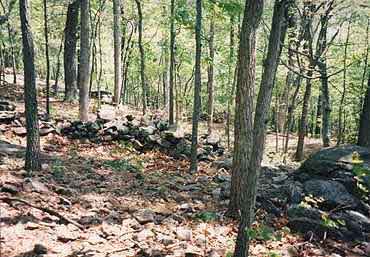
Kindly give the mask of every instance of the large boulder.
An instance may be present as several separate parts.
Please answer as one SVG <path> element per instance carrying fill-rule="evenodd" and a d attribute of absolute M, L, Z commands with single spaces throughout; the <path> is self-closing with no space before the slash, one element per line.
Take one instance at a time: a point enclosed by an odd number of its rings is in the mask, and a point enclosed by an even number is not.
<path fill-rule="evenodd" d="M 321 205 L 330 208 L 344 207 L 349 208 L 349 207 L 354 209 L 360 205 L 359 200 L 352 196 L 341 183 L 335 181 L 325 180 L 313 179 L 304 183 L 304 190 L 306 195 L 311 195 L 316 198 L 321 198 L 322 200 Z"/>
<path fill-rule="evenodd" d="M 337 173 L 351 172 L 353 169 L 352 159 L 355 152 L 359 153 L 359 158 L 363 161 L 363 165 L 370 167 L 370 150 L 366 148 L 354 145 L 346 145 L 342 146 L 329 148 L 324 149 L 314 154 L 305 161 L 300 168 L 300 171 L 306 173 L 310 177 L 314 176 L 332 178 L 330 177 L 341 175 Z"/>

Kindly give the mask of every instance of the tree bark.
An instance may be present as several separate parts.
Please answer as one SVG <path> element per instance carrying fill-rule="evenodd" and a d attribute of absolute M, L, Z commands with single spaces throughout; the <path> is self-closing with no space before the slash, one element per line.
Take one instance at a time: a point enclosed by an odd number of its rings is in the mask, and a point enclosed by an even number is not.
<path fill-rule="evenodd" d="M 370 69 L 368 66 L 368 82 L 367 89 L 364 101 L 363 108 L 360 120 L 359 134 L 358 137 L 358 145 L 370 148 Z"/>
<path fill-rule="evenodd" d="M 198 164 L 197 156 L 198 138 L 198 127 L 199 119 L 201 108 L 201 40 L 202 18 L 202 0 L 196 0 L 196 14 L 195 35 L 196 47 L 195 62 L 194 97 L 194 101 L 192 123 L 192 134 L 191 155 L 190 172 L 196 172 Z"/>
<path fill-rule="evenodd" d="M 318 100 L 317 101 L 316 118 L 314 133 L 315 136 L 319 136 L 321 135 L 321 131 L 322 113 L 322 94 L 319 94 Z"/>
<path fill-rule="evenodd" d="M 303 160 L 304 156 L 304 142 L 307 130 L 307 125 L 309 106 L 309 102 L 311 97 L 312 85 L 311 76 L 312 78 L 314 68 L 316 63 L 315 63 L 313 51 L 313 45 L 312 24 L 312 13 L 315 8 L 314 3 L 310 2 L 304 2 L 304 9 L 302 21 L 303 30 L 303 38 L 305 42 L 303 46 L 303 51 L 308 54 L 307 58 L 309 63 L 307 74 L 306 82 L 306 86 L 304 96 L 302 107 L 302 111 L 299 123 L 298 130 L 298 138 L 297 147 L 295 155 L 295 160 L 299 161 Z"/>
<path fill-rule="evenodd" d="M 80 51 L 80 62 L 79 85 L 80 90 L 79 93 L 79 108 L 80 120 L 83 122 L 88 122 L 89 100 L 90 69 L 90 17 L 89 13 L 90 5 L 90 0 L 81 0 L 81 4 L 80 9 L 81 15 L 80 24 L 81 22 Z"/>
<path fill-rule="evenodd" d="M 79 12 L 80 0 L 76 0 L 68 5 L 67 15 L 65 28 L 64 33 L 64 68 L 65 90 L 65 101 L 76 101 L 78 96 L 77 73 L 77 61 L 76 56 L 77 40 L 77 36 L 78 20 Z"/>
<path fill-rule="evenodd" d="M 19 2 L 21 23 L 23 52 L 24 74 L 24 90 L 25 112 L 26 119 L 27 141 L 25 167 L 30 177 L 32 173 L 32 171 L 41 170 L 40 151 L 40 143 L 38 117 L 37 99 L 36 82 L 36 75 L 34 61 L 34 49 L 33 36 L 31 30 L 28 9 L 28 0 L 20 0 Z"/>
<path fill-rule="evenodd" d="M 275 1 L 271 30 L 266 58 L 264 61 L 264 70 L 262 76 L 260 88 L 258 95 L 255 114 L 253 123 L 247 130 L 252 130 L 252 139 L 248 145 L 243 145 L 244 148 L 249 148 L 248 156 L 246 156 L 247 162 L 243 163 L 241 175 L 241 215 L 234 255 L 234 257 L 242 257 L 249 256 L 249 242 L 248 231 L 251 227 L 254 217 L 258 174 L 260 170 L 264 148 L 266 123 L 271 102 L 273 88 L 275 83 L 276 72 L 281 54 L 281 46 L 284 41 L 287 28 L 287 25 L 285 21 L 288 14 L 289 0 Z M 263 2 L 259 2 L 255 8 L 251 8 L 255 16 L 261 17 L 263 6 Z M 252 98 L 246 99 L 251 100 Z"/>
<path fill-rule="evenodd" d="M 242 172 L 246 172 L 245 168 L 249 159 L 251 149 L 249 147 L 252 141 L 253 109 L 254 105 L 253 100 L 254 96 L 255 80 L 256 50 L 256 31 L 260 22 L 263 9 L 263 0 L 246 0 L 244 15 L 240 36 L 237 68 L 238 72 L 236 86 L 235 114 L 234 129 L 234 147 L 230 202 L 228 208 L 227 215 L 234 217 L 238 216 L 238 212 L 240 205 L 241 180 Z M 235 256 L 241 256 L 245 250 L 244 246 L 239 243 Z M 245 236 L 241 233 L 238 241 L 246 241 Z M 248 224 L 240 224 L 244 226 Z"/>
<path fill-rule="evenodd" d="M 113 101 L 115 105 L 119 105 L 120 103 L 121 89 L 121 55 L 121 1 L 119 0 L 114 0 L 113 3 L 114 26 L 114 81 L 114 97 Z"/>
<path fill-rule="evenodd" d="M 50 66 L 49 47 L 49 42 L 48 35 L 49 37 L 48 22 L 47 2 L 48 1 L 44 0 L 43 1 L 44 21 L 44 28 L 45 48 L 46 68 L 46 111 L 47 119 L 49 119 L 50 113 Z"/>
<path fill-rule="evenodd" d="M 344 125 L 345 121 L 343 120 L 343 116 L 345 116 L 345 101 L 347 90 L 347 58 L 349 39 L 350 35 L 351 23 L 351 19 L 348 24 L 345 45 L 344 53 L 343 68 L 343 86 L 339 108 L 338 129 L 338 134 L 337 145 L 344 143 Z"/>
<path fill-rule="evenodd" d="M 214 58 L 215 54 L 214 45 L 214 36 L 215 24 L 214 17 L 215 13 L 212 9 L 210 25 L 209 50 L 209 55 L 208 76 L 207 86 L 208 96 L 207 108 L 208 128 L 208 135 L 212 134 L 214 107 L 213 108 L 214 94 Z"/>
<path fill-rule="evenodd" d="M 145 77 L 145 56 L 142 39 L 143 35 L 143 21 L 141 4 L 140 0 L 135 0 L 137 6 L 138 16 L 139 21 L 138 24 L 138 40 L 140 55 L 140 75 L 142 87 L 142 101 L 143 113 L 145 116 L 147 108 L 147 105 L 149 105 L 149 92 Z"/>
<path fill-rule="evenodd" d="M 169 124 L 172 125 L 174 124 L 174 85 L 175 59 L 175 39 L 176 35 L 175 28 L 175 0 L 171 0 L 170 15 L 170 64 L 169 85 Z"/>

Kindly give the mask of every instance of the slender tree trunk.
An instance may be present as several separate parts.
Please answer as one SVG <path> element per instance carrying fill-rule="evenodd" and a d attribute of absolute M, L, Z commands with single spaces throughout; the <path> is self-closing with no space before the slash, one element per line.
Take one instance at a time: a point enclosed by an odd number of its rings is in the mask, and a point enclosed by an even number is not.
<path fill-rule="evenodd" d="M 370 70 L 368 66 L 368 82 L 367 89 L 364 100 L 363 108 L 360 120 L 359 134 L 358 137 L 358 145 L 370 148 Z"/>
<path fill-rule="evenodd" d="M 44 30 L 45 44 L 45 48 L 46 68 L 46 109 L 47 119 L 49 119 L 50 115 L 50 66 L 49 47 L 49 42 L 48 35 L 49 37 L 48 22 L 47 2 L 48 1 L 44 0 L 43 1 L 44 21 Z"/>
<path fill-rule="evenodd" d="M 251 149 L 247 146 L 251 144 L 252 140 L 253 110 L 254 103 L 253 102 L 255 83 L 256 47 L 256 31 L 259 25 L 263 9 L 263 0 L 246 0 L 244 15 L 240 36 L 237 69 L 238 71 L 236 87 L 235 113 L 234 130 L 234 148 L 232 174 L 230 198 L 230 202 L 228 208 L 227 215 L 235 217 L 238 216 L 238 212 L 240 205 L 241 179 L 242 173 L 246 172 L 245 168 L 249 159 Z M 246 237 L 245 233 L 238 234 L 237 245 L 234 256 L 242 256 L 248 251 L 245 247 Z M 248 224 L 243 221 L 239 227 L 244 227 Z"/>
<path fill-rule="evenodd" d="M 330 146 L 330 115 L 331 111 L 330 102 L 329 85 L 328 81 L 327 70 L 326 58 L 325 57 L 325 61 L 321 62 L 323 63 L 321 68 L 320 69 L 321 64 L 319 65 L 321 77 L 321 83 L 322 105 L 322 134 L 323 146 L 326 147 Z"/>
<path fill-rule="evenodd" d="M 321 131 L 322 113 L 322 94 L 319 94 L 318 100 L 317 102 L 316 119 L 314 133 L 315 136 L 317 136 L 321 135 Z"/>
<path fill-rule="evenodd" d="M 345 101 L 347 90 L 347 58 L 349 39 L 350 35 L 351 23 L 351 19 L 348 24 L 347 33 L 346 37 L 344 53 L 343 68 L 343 89 L 341 97 L 339 109 L 338 128 L 338 134 L 337 145 L 342 144 L 344 141 L 344 137 L 343 133 L 344 133 L 343 125 L 344 121 L 343 118 L 345 105 Z"/>
<path fill-rule="evenodd" d="M 81 12 L 81 25 L 80 48 L 80 70 L 79 85 L 80 89 L 79 94 L 79 105 L 80 121 L 84 122 L 88 121 L 89 101 L 89 97 L 90 71 L 91 73 L 90 66 L 90 17 L 89 13 L 90 5 L 90 0 L 81 0 L 80 12 Z"/>
<path fill-rule="evenodd" d="M 170 15 L 170 64 L 169 85 L 169 124 L 172 125 L 174 124 L 174 87 L 175 57 L 175 39 L 176 35 L 175 28 L 175 0 L 171 0 Z"/>
<path fill-rule="evenodd" d="M 145 76 L 145 56 L 142 39 L 143 35 L 143 21 L 141 4 L 140 0 L 135 0 L 137 7 L 139 22 L 138 26 L 139 30 L 138 31 L 139 37 L 138 41 L 140 54 L 140 73 L 142 88 L 142 96 L 143 112 L 144 116 L 146 114 L 147 106 L 149 103 L 149 91 L 146 83 Z"/>
<path fill-rule="evenodd" d="M 169 58 L 168 35 L 165 31 L 162 36 L 163 37 L 162 42 L 162 52 L 164 57 L 163 60 L 163 68 L 162 77 L 163 105 L 165 109 L 167 109 L 169 104 L 169 78 L 168 74 L 169 66 Z M 163 16 L 165 17 L 167 11 L 166 7 L 163 7 Z"/>
<path fill-rule="evenodd" d="M 77 40 L 77 36 L 78 20 L 79 12 L 80 0 L 76 0 L 68 5 L 67 15 L 65 28 L 64 35 L 64 68 L 65 90 L 65 101 L 76 101 L 78 96 L 77 73 L 77 61 L 76 56 Z"/>
<path fill-rule="evenodd" d="M 226 129 L 227 143 L 229 151 L 230 149 L 230 138 L 231 116 L 231 107 L 233 102 L 235 89 L 236 79 L 237 72 L 235 68 L 233 72 L 234 54 L 234 18 L 232 15 L 230 18 L 230 36 L 229 57 L 228 78 L 228 86 L 231 86 L 231 94 L 227 97 L 229 97 L 227 105 Z"/>
<path fill-rule="evenodd" d="M 294 83 L 295 87 L 294 93 L 292 97 L 291 101 L 288 108 L 287 120 L 286 125 L 286 138 L 285 142 L 284 151 L 285 155 L 288 151 L 289 143 L 289 136 L 292 131 L 294 127 L 293 120 L 294 122 L 294 111 L 296 106 L 296 102 L 299 92 L 301 85 L 301 80 L 302 80 L 300 76 L 297 76 Z"/>
<path fill-rule="evenodd" d="M 368 70 L 368 64 L 370 48 L 369 39 L 369 34 L 370 18 L 368 18 L 368 21 L 366 31 L 366 43 L 365 41 L 366 48 L 364 56 L 364 68 L 361 83 L 361 92 L 364 92 L 365 84 L 366 79 Z M 362 96 L 361 99 L 360 105 L 362 108 L 364 103 L 364 99 Z M 365 95 L 366 97 L 366 92 Z"/>
<path fill-rule="evenodd" d="M 308 53 L 309 64 L 307 73 L 306 86 L 302 107 L 302 111 L 301 116 L 299 123 L 298 130 L 298 139 L 296 152 L 295 157 L 296 160 L 299 161 L 303 160 L 304 156 L 304 142 L 307 130 L 308 115 L 310 98 L 311 98 L 312 84 L 311 78 L 313 74 L 314 66 L 315 68 L 315 63 L 313 51 L 313 47 L 312 22 L 312 13 L 311 13 L 314 8 L 314 3 L 308 2 L 304 4 L 304 11 L 302 20 L 303 26 L 303 39 L 306 41 L 303 47 L 305 52 Z"/>
<path fill-rule="evenodd" d="M 63 48 L 64 34 L 61 40 L 59 48 L 57 58 L 56 68 L 55 77 L 55 81 L 53 93 L 55 97 L 56 96 L 58 95 L 59 80 L 60 74 L 61 59 L 60 58 Z"/>
<path fill-rule="evenodd" d="M 255 115 L 253 124 L 251 124 L 253 134 L 249 146 L 245 145 L 242 147 L 250 148 L 249 154 L 246 159 L 248 160 L 242 168 L 241 177 L 241 218 L 238 231 L 237 240 L 235 248 L 234 257 L 244 257 L 249 256 L 249 237 L 247 231 L 249 230 L 254 219 L 254 214 L 257 186 L 257 180 L 260 169 L 264 149 L 266 122 L 270 106 L 277 68 L 281 53 L 281 46 L 284 41 L 287 27 L 285 20 L 288 13 L 288 6 L 289 0 L 275 1 L 271 31 L 269 38 L 269 43 L 267 55 L 264 61 L 264 70 L 262 76 L 260 88 L 258 95 Z M 254 12 L 254 15 L 261 17 L 264 2 L 260 2 L 257 9 L 251 8 Z"/>
<path fill-rule="evenodd" d="M 199 119 L 201 108 L 201 40 L 202 18 L 202 0 L 196 0 L 196 13 L 195 36 L 196 45 L 195 64 L 195 80 L 194 78 L 195 83 L 194 88 L 194 100 L 192 124 L 192 136 L 191 153 L 191 157 L 190 172 L 196 172 L 197 170 L 198 162 L 197 158 L 198 136 L 198 127 Z"/>
<path fill-rule="evenodd" d="M 38 117 L 37 99 L 36 82 L 36 75 L 34 61 L 34 47 L 33 38 L 31 30 L 28 9 L 28 0 L 20 0 L 19 3 L 21 23 L 24 67 L 24 88 L 25 112 L 26 118 L 27 142 L 25 168 L 30 176 L 32 175 L 32 171 L 41 170 L 40 151 L 40 143 Z"/>
<path fill-rule="evenodd" d="M 121 87 L 121 34 L 121 1 L 119 0 L 114 0 L 113 3 L 114 26 L 114 73 L 115 78 L 114 83 L 115 81 L 114 90 L 114 98 L 113 100 L 116 105 L 120 105 Z"/>
<path fill-rule="evenodd" d="M 215 24 L 214 17 L 215 13 L 213 9 L 212 12 L 212 17 L 210 22 L 210 26 L 209 49 L 209 59 L 210 57 L 208 68 L 208 80 L 207 84 L 208 96 L 207 111 L 208 117 L 208 135 L 212 135 L 213 120 L 214 110 L 213 106 L 214 94 L 214 58 L 215 54 L 214 45 L 214 36 Z"/>
<path fill-rule="evenodd" d="M 299 161 L 303 160 L 304 156 L 304 141 L 307 131 L 307 124 L 309 107 L 309 103 L 311 96 L 312 87 L 312 83 L 311 79 L 306 79 L 306 87 L 304 95 L 302 110 L 298 131 L 298 138 L 297 149 L 295 157 L 296 160 Z M 308 77 L 312 77 L 312 67 L 308 68 L 310 69 L 307 74 Z"/>

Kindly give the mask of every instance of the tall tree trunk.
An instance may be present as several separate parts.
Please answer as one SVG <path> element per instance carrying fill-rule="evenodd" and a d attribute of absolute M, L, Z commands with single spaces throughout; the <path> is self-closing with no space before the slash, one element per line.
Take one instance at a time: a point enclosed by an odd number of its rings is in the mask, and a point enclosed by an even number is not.
<path fill-rule="evenodd" d="M 50 66 L 49 47 L 49 42 L 48 35 L 49 37 L 48 22 L 47 2 L 48 1 L 44 0 L 43 1 L 44 21 L 44 28 L 45 48 L 46 68 L 46 109 L 47 119 L 49 119 L 50 113 Z"/>
<path fill-rule="evenodd" d="M 306 85 L 302 107 L 302 111 L 301 116 L 299 123 L 298 130 L 298 139 L 296 152 L 295 157 L 296 160 L 299 161 L 303 160 L 304 156 L 304 142 L 307 130 L 307 125 L 309 106 L 311 96 L 312 86 L 311 76 L 312 78 L 314 68 L 316 63 L 315 63 L 313 51 L 312 18 L 312 12 L 315 8 L 314 3 L 310 2 L 304 2 L 304 11 L 302 20 L 303 32 L 303 38 L 305 42 L 303 46 L 303 51 L 308 54 L 308 59 L 309 64 L 307 74 Z"/>
<path fill-rule="evenodd" d="M 114 0 L 113 3 L 114 26 L 114 78 L 115 76 L 114 83 L 114 97 L 113 101 L 116 105 L 120 105 L 121 87 L 121 33 L 121 1 L 119 0 Z"/>
<path fill-rule="evenodd" d="M 339 108 L 338 129 L 338 134 L 337 145 L 342 144 L 344 141 L 344 122 L 343 118 L 345 110 L 345 101 L 347 90 L 347 58 L 349 39 L 350 35 L 351 23 L 351 19 L 348 24 L 345 45 L 344 53 L 343 68 L 343 89 L 340 102 Z"/>
<path fill-rule="evenodd" d="M 77 73 L 77 63 L 76 56 L 77 40 L 78 20 L 79 12 L 80 0 L 76 0 L 68 5 L 66 23 L 64 33 L 64 68 L 65 90 L 65 101 L 76 101 L 78 96 Z"/>
<path fill-rule="evenodd" d="M 80 120 L 83 122 L 88 122 L 89 100 L 90 69 L 90 16 L 89 12 L 90 6 L 90 0 L 81 0 L 80 13 L 81 11 L 80 28 L 81 26 L 80 47 L 80 58 L 79 89 L 80 87 L 79 96 L 79 108 Z"/>
<path fill-rule="evenodd" d="M 176 35 L 175 28 L 175 0 L 171 0 L 170 15 L 170 64 L 169 85 L 169 124 L 172 125 L 174 124 L 174 85 L 175 59 L 175 39 Z"/>
<path fill-rule="evenodd" d="M 358 139 L 358 145 L 370 148 L 370 70 L 368 66 L 368 83 L 367 90 L 364 101 L 363 108 L 360 120 L 360 125 Z"/>
<path fill-rule="evenodd" d="M 227 97 L 229 97 L 227 104 L 227 108 L 226 127 L 226 132 L 228 149 L 230 150 L 230 138 L 231 116 L 231 107 L 233 102 L 235 89 L 236 79 L 237 72 L 235 68 L 233 71 L 234 55 L 234 17 L 230 15 L 230 36 L 229 55 L 228 76 L 228 86 L 231 86 L 231 94 Z"/>
<path fill-rule="evenodd" d="M 30 176 L 32 171 L 41 170 L 40 151 L 40 143 L 38 117 L 37 99 L 36 82 L 36 75 L 34 61 L 34 49 L 33 38 L 30 25 L 30 21 L 28 11 L 28 0 L 20 0 L 19 3 L 21 23 L 23 52 L 24 74 L 24 91 L 25 111 L 26 119 L 27 141 L 25 168 Z"/>
<path fill-rule="evenodd" d="M 256 197 L 258 172 L 259 174 L 264 149 L 266 122 L 270 106 L 277 68 L 281 53 L 281 46 L 284 41 L 287 28 L 285 20 L 288 13 L 289 0 L 275 1 L 273 17 L 267 55 L 264 61 L 264 70 L 262 76 L 260 88 L 258 95 L 255 114 L 253 124 L 246 130 L 252 130 L 252 139 L 248 145 L 243 145 L 244 148 L 249 148 L 248 155 L 242 158 L 246 158 L 247 162 L 243 163 L 240 179 L 241 179 L 241 218 L 238 231 L 237 240 L 235 248 L 234 257 L 244 257 L 249 256 L 249 237 L 247 231 L 249 230 L 254 219 L 254 213 Z M 258 2 L 256 8 L 251 8 L 255 16 L 261 17 L 263 8 L 263 2 Z M 252 100 L 252 95 L 246 100 Z"/>
<path fill-rule="evenodd" d="M 309 107 L 309 103 L 311 96 L 312 87 L 312 83 L 311 79 L 307 78 L 306 81 L 306 87 L 304 95 L 302 110 L 301 116 L 298 129 L 298 140 L 296 153 L 295 158 L 298 162 L 299 161 L 303 160 L 304 156 L 304 141 L 307 131 L 307 124 Z M 312 67 L 311 65 L 307 74 L 308 77 L 312 77 Z"/>
<path fill-rule="evenodd" d="M 63 48 L 64 34 L 61 40 L 59 48 L 57 58 L 56 68 L 55 75 L 55 83 L 53 87 L 53 92 L 54 96 L 57 96 L 58 94 L 59 81 L 60 73 L 61 60 L 60 58 Z"/>
<path fill-rule="evenodd" d="M 330 115 L 331 111 L 330 100 L 329 85 L 327 71 L 326 57 L 323 58 L 321 62 L 318 66 L 320 70 L 321 89 L 322 99 L 322 136 L 323 146 L 326 147 L 330 146 Z"/>
<path fill-rule="evenodd" d="M 234 149 L 233 160 L 230 201 L 227 214 L 229 216 L 237 216 L 240 205 L 241 179 L 242 173 L 246 172 L 245 168 L 247 164 L 251 149 L 247 147 L 252 141 L 253 109 L 254 104 L 253 102 L 255 83 L 256 47 L 256 31 L 259 25 L 263 9 L 263 0 L 246 0 L 244 15 L 240 36 L 237 69 L 238 71 L 236 87 L 235 113 L 234 130 Z M 247 250 L 245 249 L 246 245 L 239 243 L 234 256 L 243 256 Z M 238 234 L 238 241 L 245 242 L 246 240 L 245 233 Z M 241 227 L 245 227 L 247 224 L 241 224 Z"/>
<path fill-rule="evenodd" d="M 214 107 L 213 109 L 214 91 L 214 58 L 215 54 L 214 45 L 214 37 L 215 23 L 214 19 L 215 13 L 212 9 L 210 25 L 209 50 L 209 55 L 208 76 L 207 86 L 208 96 L 207 108 L 208 120 L 208 135 L 212 134 Z"/>
<path fill-rule="evenodd" d="M 142 39 L 143 35 L 143 21 L 141 4 L 140 0 L 135 0 L 137 6 L 138 16 L 139 21 L 138 22 L 138 40 L 140 55 L 140 75 L 142 87 L 142 97 L 143 113 L 145 116 L 147 108 L 147 105 L 149 105 L 149 92 L 145 77 L 145 56 Z"/>
<path fill-rule="evenodd" d="M 322 113 L 322 94 L 320 93 L 317 101 L 316 118 L 314 133 L 315 136 L 317 136 L 321 135 L 321 131 Z"/>
<path fill-rule="evenodd" d="M 199 119 L 201 108 L 201 40 L 202 18 L 202 0 L 196 0 L 196 13 L 195 36 L 196 46 L 195 63 L 194 96 L 194 101 L 192 123 L 192 136 L 191 153 L 191 157 L 190 172 L 196 172 L 197 170 L 198 162 L 197 158 L 198 136 L 198 127 Z"/>

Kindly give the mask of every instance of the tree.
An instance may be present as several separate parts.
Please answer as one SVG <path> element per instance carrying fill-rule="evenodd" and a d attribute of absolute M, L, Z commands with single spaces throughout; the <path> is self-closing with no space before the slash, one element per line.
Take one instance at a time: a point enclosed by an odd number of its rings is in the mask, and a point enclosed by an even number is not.
<path fill-rule="evenodd" d="M 140 55 L 140 74 L 142 89 L 142 101 L 143 113 L 145 116 L 146 112 L 147 106 L 149 103 L 149 92 L 145 77 L 145 56 L 143 44 L 142 40 L 143 36 L 143 20 L 141 4 L 140 0 L 135 0 L 137 6 L 138 18 L 139 19 L 138 23 L 138 40 Z"/>
<path fill-rule="evenodd" d="M 266 121 L 271 102 L 272 93 L 275 82 L 276 73 L 281 53 L 281 46 L 284 41 L 287 28 L 287 24 L 286 19 L 288 15 L 289 0 L 277 0 L 275 3 L 267 53 L 264 63 L 264 68 L 257 100 L 256 109 L 253 124 L 249 122 L 246 128 L 247 134 L 251 134 L 252 139 L 248 145 L 242 145 L 242 148 L 250 148 L 241 150 L 248 155 L 240 157 L 247 159 L 239 161 L 243 164 L 240 176 L 242 189 L 240 194 L 241 204 L 241 215 L 234 255 L 236 257 L 241 257 L 248 256 L 249 248 L 249 237 L 247 231 L 249 230 L 254 218 L 254 211 L 256 198 L 257 180 L 260 169 L 264 149 Z M 252 26 L 249 31 L 255 31 L 257 28 L 262 15 L 263 5 L 263 1 L 254 3 L 246 4 L 246 8 L 250 9 L 255 17 L 252 23 L 247 26 Z M 251 101 L 253 96 L 247 94 L 246 101 Z"/>
<path fill-rule="evenodd" d="M 195 62 L 195 67 L 194 90 L 194 102 L 193 106 L 192 129 L 192 136 L 191 153 L 191 157 L 190 172 L 196 172 L 198 164 L 197 158 L 198 136 L 198 126 L 201 107 L 201 40 L 202 18 L 202 0 L 196 0 L 196 13 L 195 36 L 196 45 Z"/>
<path fill-rule="evenodd" d="M 68 5 L 66 23 L 64 33 L 64 69 L 65 91 L 65 100 L 70 102 L 77 100 L 78 95 L 77 74 L 77 63 L 76 56 L 78 21 L 80 2 L 80 0 L 76 0 Z"/>
<path fill-rule="evenodd" d="M 121 89 L 121 55 L 121 25 L 120 27 L 121 21 L 121 1 L 119 0 L 114 0 L 113 3 L 114 26 L 114 81 L 114 97 L 113 102 L 117 105 L 121 104 L 120 103 Z"/>
<path fill-rule="evenodd" d="M 90 72 L 90 16 L 89 12 L 90 4 L 90 0 L 81 0 L 80 9 L 81 14 L 80 23 L 81 30 L 80 43 L 80 59 L 79 82 L 79 107 L 80 121 L 84 122 L 88 121 L 89 99 Z"/>
<path fill-rule="evenodd" d="M 368 66 L 368 84 L 363 105 L 363 109 L 361 115 L 359 132 L 358 139 L 358 145 L 370 148 L 370 69 Z"/>
<path fill-rule="evenodd" d="M 24 74 L 24 91 L 25 111 L 26 119 L 27 141 L 26 155 L 25 168 L 30 176 L 32 171 L 36 171 L 41 169 L 40 152 L 40 143 L 38 117 L 37 99 L 36 84 L 36 75 L 34 61 L 34 49 L 33 36 L 31 30 L 28 9 L 28 0 L 20 0 L 19 3 L 21 24 L 23 52 Z"/>
<path fill-rule="evenodd" d="M 171 0 L 170 15 L 170 64 L 169 85 L 169 124 L 172 125 L 174 124 L 174 87 L 175 57 L 175 39 L 176 35 L 175 28 L 175 0 Z"/>
<path fill-rule="evenodd" d="M 214 109 L 213 111 L 214 91 L 214 58 L 215 54 L 214 45 L 214 37 L 215 23 L 214 18 L 215 20 L 215 15 L 214 8 L 212 8 L 211 13 L 210 29 L 209 34 L 210 32 L 209 41 L 209 54 L 208 75 L 207 87 L 208 95 L 207 109 L 208 119 L 208 135 L 212 134 L 213 119 Z"/>
<path fill-rule="evenodd" d="M 231 189 L 230 196 L 230 202 L 228 208 L 227 215 L 232 216 L 237 216 L 240 205 L 241 179 L 242 173 L 245 169 L 250 150 L 247 146 L 252 142 L 252 129 L 253 105 L 253 99 L 255 83 L 256 47 L 256 31 L 259 25 L 263 9 L 263 0 L 246 0 L 245 7 L 244 16 L 240 33 L 239 50 L 238 54 L 236 91 L 235 108 L 234 135 L 234 149 L 232 171 Z"/>
<path fill-rule="evenodd" d="M 46 109 L 47 119 L 49 119 L 50 113 L 50 66 L 49 47 L 49 37 L 48 20 L 47 1 L 43 0 L 44 21 L 44 30 L 45 44 L 45 48 L 46 68 Z"/>

